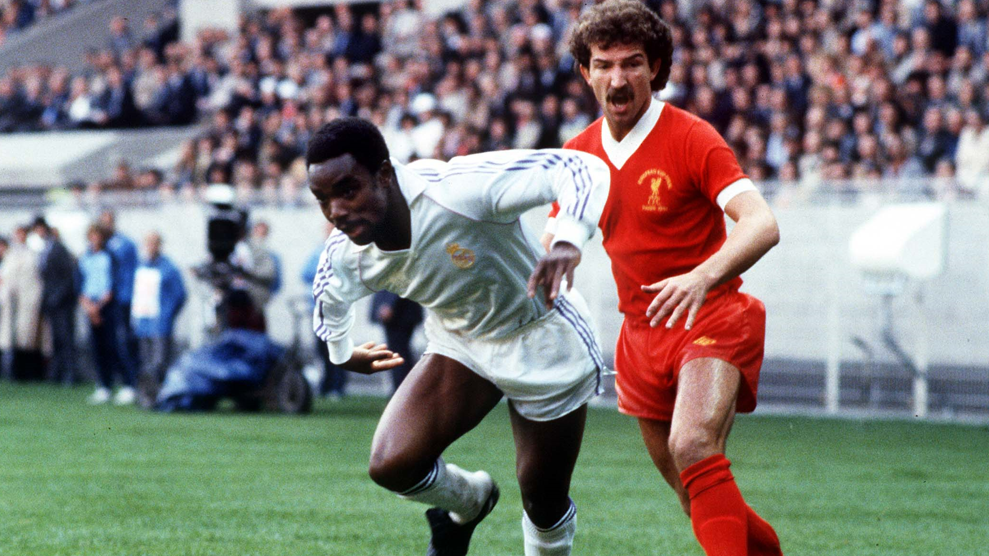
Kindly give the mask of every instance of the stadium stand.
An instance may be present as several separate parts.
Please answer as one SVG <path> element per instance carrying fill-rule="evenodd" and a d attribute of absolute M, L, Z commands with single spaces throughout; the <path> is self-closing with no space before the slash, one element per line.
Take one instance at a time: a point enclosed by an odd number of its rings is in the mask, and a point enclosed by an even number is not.
<path fill-rule="evenodd" d="M 431 17 L 407 0 L 371 5 L 337 5 L 330 13 L 280 8 L 245 16 L 236 34 L 205 29 L 192 42 L 178 42 L 173 9 L 166 18 L 151 16 L 138 31 L 119 18 L 112 20 L 104 47 L 88 52 L 85 67 L 76 73 L 56 66 L 27 65 L 8 70 L 0 79 L 1 131 L 184 125 L 201 120 L 208 130 L 184 146 L 180 162 L 168 171 L 164 183 L 173 187 L 200 186 L 210 179 L 238 182 L 241 192 L 287 189 L 290 200 L 298 180 L 283 185 L 277 176 L 292 168 L 312 130 L 336 115 L 362 115 L 380 124 L 399 158 L 440 157 L 501 148 L 558 146 L 597 115 L 566 51 L 567 36 L 583 4 L 579 1 L 541 2 L 474 1 L 439 17 Z M 669 86 L 659 95 L 708 119 L 724 134 L 753 178 L 814 187 L 850 178 L 895 183 L 898 189 L 937 198 L 974 195 L 989 159 L 976 155 L 989 145 L 989 42 L 985 3 L 964 0 L 949 8 L 935 1 L 874 3 L 744 0 L 730 3 L 697 3 L 695 14 L 679 13 L 676 2 L 657 2 L 656 7 L 673 28 L 677 54 Z M 912 178 L 958 177 L 942 190 Z"/>
<path fill-rule="evenodd" d="M 11 0 L 0 5 L 0 46 L 4 43 L 8 35 L 21 32 L 33 25 L 44 20 L 63 13 L 79 4 L 94 3 L 100 0 Z"/>

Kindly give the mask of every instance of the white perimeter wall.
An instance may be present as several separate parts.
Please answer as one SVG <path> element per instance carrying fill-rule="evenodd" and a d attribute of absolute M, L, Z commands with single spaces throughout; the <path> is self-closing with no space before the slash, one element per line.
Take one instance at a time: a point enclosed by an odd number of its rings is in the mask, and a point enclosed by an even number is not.
<path fill-rule="evenodd" d="M 848 262 L 847 242 L 854 228 L 874 213 L 878 206 L 861 204 L 853 206 L 807 206 L 774 208 L 781 227 L 782 242 L 744 276 L 744 290 L 764 300 L 768 310 L 766 357 L 827 360 L 829 308 L 837 308 L 837 347 L 843 360 L 858 360 L 861 354 L 851 345 L 850 338 L 856 334 L 878 347 L 878 298 L 865 292 L 862 279 Z M 947 272 L 922 287 L 914 287 L 894 302 L 894 318 L 900 343 L 912 354 L 921 344 L 916 341 L 922 334 L 928 341 L 931 363 L 989 367 L 989 208 L 975 203 L 950 204 Z M 285 209 L 263 208 L 254 210 L 251 217 L 269 220 L 272 229 L 271 244 L 283 259 L 285 287 L 269 311 L 273 336 L 284 341 L 292 335 L 285 300 L 290 296 L 308 296 L 308 287 L 298 279 L 305 260 L 323 239 L 323 218 L 314 207 Z M 173 203 L 154 209 L 119 209 L 119 228 L 136 239 L 153 229 L 161 231 L 165 239 L 165 251 L 185 269 L 205 259 L 205 210 L 195 204 Z M 612 353 L 621 318 L 616 309 L 617 300 L 608 262 L 597 238 L 587 250 L 575 282 L 594 310 L 605 352 Z M 81 233 L 87 216 L 70 208 L 49 211 L 69 243 L 81 249 Z M 0 208 L 0 234 L 8 234 L 13 225 L 26 221 L 32 212 Z M 379 338 L 378 329 L 366 322 L 366 303 L 358 307 L 359 320 L 354 340 Z M 192 302 L 182 316 L 181 335 L 196 338 L 197 304 Z M 546 211 L 538 209 L 525 216 L 528 223 L 540 228 Z M 881 348 L 877 353 L 880 360 L 892 360 Z"/>

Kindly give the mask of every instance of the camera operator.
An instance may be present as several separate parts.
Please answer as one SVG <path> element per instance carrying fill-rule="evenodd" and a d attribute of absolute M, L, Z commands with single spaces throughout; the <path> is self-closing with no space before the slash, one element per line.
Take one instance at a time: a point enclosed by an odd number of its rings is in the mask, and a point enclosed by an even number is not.
<path fill-rule="evenodd" d="M 207 229 L 207 246 L 212 260 L 194 269 L 194 274 L 214 288 L 216 296 L 217 327 L 221 330 L 227 328 L 243 328 L 265 332 L 264 309 L 270 297 L 277 272 L 276 263 L 262 245 L 246 240 L 248 216 L 247 210 L 235 206 L 235 192 L 231 186 L 223 184 L 213 184 L 206 189 L 206 200 L 211 206 Z"/>

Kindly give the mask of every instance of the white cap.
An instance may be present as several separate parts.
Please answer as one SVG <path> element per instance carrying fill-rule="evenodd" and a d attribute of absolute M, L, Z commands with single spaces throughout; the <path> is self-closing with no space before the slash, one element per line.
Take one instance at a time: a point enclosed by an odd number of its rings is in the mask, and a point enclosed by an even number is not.
<path fill-rule="evenodd" d="M 540 23 L 533 26 L 530 31 L 530 38 L 535 41 L 542 40 L 552 40 L 552 30 L 546 23 Z"/>
<path fill-rule="evenodd" d="M 437 106 L 436 98 L 431 93 L 418 93 L 411 102 L 410 106 L 411 112 L 417 116 L 422 114 L 422 113 L 435 110 Z"/>
<path fill-rule="evenodd" d="M 217 183 L 208 185 L 205 191 L 204 198 L 208 203 L 216 205 L 233 205 L 236 199 L 236 193 L 233 187 L 227 184 L 221 184 Z"/>

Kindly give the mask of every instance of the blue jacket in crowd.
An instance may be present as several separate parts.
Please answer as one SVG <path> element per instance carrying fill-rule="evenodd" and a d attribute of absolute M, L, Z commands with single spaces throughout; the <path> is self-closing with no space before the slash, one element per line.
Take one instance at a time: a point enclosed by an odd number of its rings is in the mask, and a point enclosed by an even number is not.
<path fill-rule="evenodd" d="M 148 269 L 157 270 L 160 274 L 159 303 L 158 317 L 141 317 L 136 314 L 132 316 L 132 329 L 137 338 L 168 337 L 172 336 L 175 319 L 186 301 L 187 294 L 181 274 L 175 265 L 165 255 L 160 255 L 153 260 L 143 260 L 137 270 Z M 132 275 L 131 282 L 135 280 Z"/>
<path fill-rule="evenodd" d="M 109 239 L 106 246 L 107 250 L 113 258 L 114 262 L 113 291 L 114 299 L 117 303 L 126 304 L 132 301 L 135 271 L 138 265 L 138 251 L 134 242 L 118 232 Z"/>
<path fill-rule="evenodd" d="M 301 274 L 301 278 L 304 283 L 309 285 L 309 290 L 311 293 L 313 283 L 317 274 L 319 261 L 324 250 L 324 246 L 321 244 L 311 255 L 303 267 Z"/>
<path fill-rule="evenodd" d="M 78 266 L 81 276 L 81 295 L 96 303 L 112 291 L 113 264 L 110 255 L 104 250 L 94 252 L 89 250 L 79 259 Z"/>

